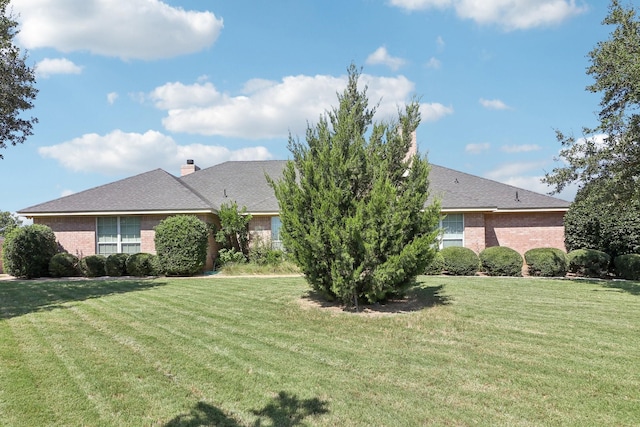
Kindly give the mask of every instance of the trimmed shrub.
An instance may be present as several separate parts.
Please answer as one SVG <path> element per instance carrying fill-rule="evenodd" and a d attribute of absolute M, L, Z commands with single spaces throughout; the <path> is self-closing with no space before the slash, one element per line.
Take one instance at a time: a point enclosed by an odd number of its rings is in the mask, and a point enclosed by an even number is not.
<path fill-rule="evenodd" d="M 447 273 L 452 275 L 469 276 L 474 275 L 478 272 L 480 265 L 478 256 L 473 250 L 463 247 L 448 247 L 441 250 L 440 253 L 444 260 L 444 269 Z"/>
<path fill-rule="evenodd" d="M 149 253 L 137 253 L 129 256 L 126 262 L 126 270 L 129 275 L 140 277 L 152 276 L 160 274 L 160 270 L 159 261 L 157 256 Z"/>
<path fill-rule="evenodd" d="M 83 276 L 88 277 L 100 277 L 106 275 L 106 257 L 102 255 L 89 255 L 81 259 L 79 265 Z"/>
<path fill-rule="evenodd" d="M 78 276 L 80 272 L 79 267 L 79 261 L 78 257 L 72 254 L 64 252 L 55 254 L 51 259 L 49 263 L 49 268 L 48 270 L 51 277 L 73 277 Z"/>
<path fill-rule="evenodd" d="M 49 265 L 51 258 L 59 251 L 54 232 L 49 227 L 41 224 L 33 224 L 23 227 L 15 228 L 5 236 L 3 247 L 3 267 L 5 272 L 15 277 L 28 279 L 46 276 L 49 271 Z"/>
<path fill-rule="evenodd" d="M 155 245 L 159 261 L 163 271 L 166 275 L 177 276 L 190 276 L 202 272 L 205 268 L 208 246 L 208 241 L 210 230 L 206 223 L 192 215 L 176 215 L 161 221 L 155 228 Z"/>
<path fill-rule="evenodd" d="M 568 269 L 571 272 L 581 276 L 590 277 L 602 277 L 607 275 L 610 262 L 610 256 L 604 252 L 592 249 L 578 249 L 573 251 L 572 251 L 567 255 Z"/>
<path fill-rule="evenodd" d="M 116 277 L 122 276 L 126 274 L 126 262 L 130 254 L 122 253 L 115 253 L 117 254 L 112 254 L 107 257 L 105 265 L 106 274 L 109 276 Z"/>
<path fill-rule="evenodd" d="M 567 256 L 562 250 L 555 248 L 535 248 L 526 252 L 524 256 L 528 269 L 528 274 L 532 276 L 551 277 L 562 277 L 566 275 L 567 271 Z"/>
<path fill-rule="evenodd" d="M 618 256 L 614 259 L 615 273 L 620 277 L 629 280 L 640 280 L 640 254 L 626 254 Z"/>
<path fill-rule="evenodd" d="M 436 252 L 434 256 L 430 262 L 427 266 L 424 274 L 429 275 L 441 275 L 445 268 L 444 259 L 440 252 Z"/>
<path fill-rule="evenodd" d="M 500 246 L 485 248 L 479 255 L 479 258 L 484 272 L 491 276 L 522 276 L 523 258 L 518 252 L 511 248 Z"/>

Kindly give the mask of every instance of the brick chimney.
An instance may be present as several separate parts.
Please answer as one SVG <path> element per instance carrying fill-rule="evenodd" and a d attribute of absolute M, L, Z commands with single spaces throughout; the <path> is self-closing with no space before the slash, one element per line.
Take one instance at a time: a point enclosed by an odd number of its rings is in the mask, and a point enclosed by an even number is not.
<path fill-rule="evenodd" d="M 189 174 L 193 173 L 201 169 L 198 166 L 194 164 L 194 160 L 190 159 L 186 160 L 186 164 L 181 166 L 181 176 L 185 176 Z"/>
<path fill-rule="evenodd" d="M 412 158 L 412 156 L 413 156 L 418 153 L 417 140 L 416 135 L 416 131 L 414 130 L 411 134 L 411 143 L 404 160 L 406 161 Z"/>

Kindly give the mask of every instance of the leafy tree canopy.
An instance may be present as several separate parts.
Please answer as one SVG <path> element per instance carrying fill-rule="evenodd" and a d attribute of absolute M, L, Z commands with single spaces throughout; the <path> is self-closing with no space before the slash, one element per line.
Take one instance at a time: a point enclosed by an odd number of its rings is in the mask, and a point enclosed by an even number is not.
<path fill-rule="evenodd" d="M 32 125 L 38 121 L 35 117 L 27 118 L 21 116 L 22 112 L 33 108 L 33 103 L 38 90 L 34 87 L 35 81 L 34 69 L 26 66 L 26 57 L 14 43 L 18 25 L 13 16 L 7 10 L 10 0 L 0 0 L 0 136 L 0 148 L 5 148 L 9 145 L 16 145 L 25 141 L 28 136 L 32 135 Z M 0 160 L 4 156 L 0 154 Z"/>
<path fill-rule="evenodd" d="M 231 249 L 242 254 L 246 257 L 249 251 L 249 242 L 248 225 L 252 217 L 251 214 L 248 214 L 245 206 L 239 208 L 237 202 L 234 201 L 228 204 L 222 204 L 218 212 L 220 220 L 220 228 L 215 235 L 215 240 L 219 243 L 226 249 Z"/>
<path fill-rule="evenodd" d="M 556 168 L 544 177 L 545 182 L 552 185 L 557 192 L 561 191 L 569 184 L 575 182 L 584 185 L 594 180 L 607 180 L 611 196 L 640 199 L 640 112 L 640 41 L 640 23 L 634 6 L 623 7 L 618 0 L 612 0 L 609 9 L 609 13 L 602 24 L 616 26 L 608 40 L 599 42 L 589 54 L 591 64 L 586 72 L 596 81 L 586 89 L 594 93 L 602 93 L 601 109 L 598 115 L 599 125 L 594 128 L 583 128 L 584 138 L 579 138 L 557 131 L 557 138 L 562 145 L 560 157 L 567 165 Z"/>
<path fill-rule="evenodd" d="M 9 232 L 15 228 L 19 227 L 22 223 L 18 216 L 7 211 L 0 211 L 0 236 L 6 236 Z"/>
<path fill-rule="evenodd" d="M 433 256 L 439 218 L 439 207 L 437 203 L 427 206 L 429 165 L 426 159 L 418 155 L 408 156 L 412 135 L 420 121 L 419 105 L 415 100 L 398 113 L 398 121 L 391 123 L 373 123 L 375 108 L 369 110 L 366 89 L 358 90 L 359 70 L 351 64 L 347 88 L 338 97 L 339 105 L 322 116 L 314 127 L 309 126 L 306 133 L 306 144 L 290 136 L 288 145 L 294 159 L 287 164 L 281 180 L 271 182 L 280 205 L 281 235 L 285 248 L 300 267 L 312 287 L 327 297 L 351 305 L 363 301 L 374 303 L 402 293 L 424 269 Z"/>

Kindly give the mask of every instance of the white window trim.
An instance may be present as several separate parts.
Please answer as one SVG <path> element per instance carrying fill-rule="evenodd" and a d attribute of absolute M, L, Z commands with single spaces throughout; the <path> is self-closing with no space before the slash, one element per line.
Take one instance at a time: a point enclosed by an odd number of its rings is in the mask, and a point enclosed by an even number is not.
<path fill-rule="evenodd" d="M 439 248 L 440 250 L 444 248 L 444 240 L 445 242 L 444 235 L 444 229 L 443 222 L 444 218 L 448 215 L 445 215 L 440 218 L 439 222 L 439 226 L 441 230 L 441 234 L 439 237 L 438 242 Z M 462 247 L 466 247 L 465 244 L 465 217 L 464 213 L 457 212 L 453 212 L 449 214 L 452 215 L 461 215 L 462 217 Z"/>
<path fill-rule="evenodd" d="M 116 253 L 122 253 L 122 246 L 121 221 L 122 216 L 116 216 L 117 237 L 116 242 Z M 96 217 L 96 248 L 95 250 L 97 255 L 101 252 L 99 250 L 100 246 L 98 231 L 98 222 L 99 218 L 107 218 L 107 216 L 102 216 L 100 217 Z M 132 243 L 138 243 L 140 246 L 140 250 L 142 249 L 141 226 L 140 229 L 140 235 L 139 242 L 127 242 L 127 244 Z M 114 243 L 105 243 L 102 245 L 111 245 Z"/>
<path fill-rule="evenodd" d="M 277 218 L 280 223 L 280 229 L 282 225 L 282 223 L 279 215 L 275 215 L 270 218 L 270 225 L 271 241 L 271 245 L 272 249 L 282 250 L 283 249 L 282 245 L 282 241 L 280 238 L 276 239 L 274 238 L 273 231 L 273 223 L 275 218 Z"/>

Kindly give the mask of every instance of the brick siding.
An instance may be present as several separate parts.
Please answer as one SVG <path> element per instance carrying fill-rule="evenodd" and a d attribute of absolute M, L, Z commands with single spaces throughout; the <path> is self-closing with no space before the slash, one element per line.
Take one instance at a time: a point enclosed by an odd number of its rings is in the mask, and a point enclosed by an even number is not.
<path fill-rule="evenodd" d="M 271 242 L 271 216 L 253 216 L 248 224 L 250 241 L 250 245 L 258 241 L 267 242 Z"/>
<path fill-rule="evenodd" d="M 565 250 L 564 235 L 564 212 L 539 212 L 537 213 L 502 213 L 485 215 L 485 237 L 486 247 L 497 246 L 504 246 L 509 247 L 523 254 L 530 249 L 541 247 L 552 247 Z"/>
<path fill-rule="evenodd" d="M 62 250 L 80 257 L 96 254 L 96 216 L 84 217 L 73 217 L 44 217 L 34 218 L 34 223 L 47 225 L 52 229 Z M 170 215 L 142 215 L 141 220 L 141 252 L 145 252 L 155 254 L 155 232 L 154 227 Z M 205 270 L 212 270 L 217 248 L 213 236 L 210 235 Z M 196 215 L 202 220 L 209 223 L 218 223 L 213 215 Z"/>

